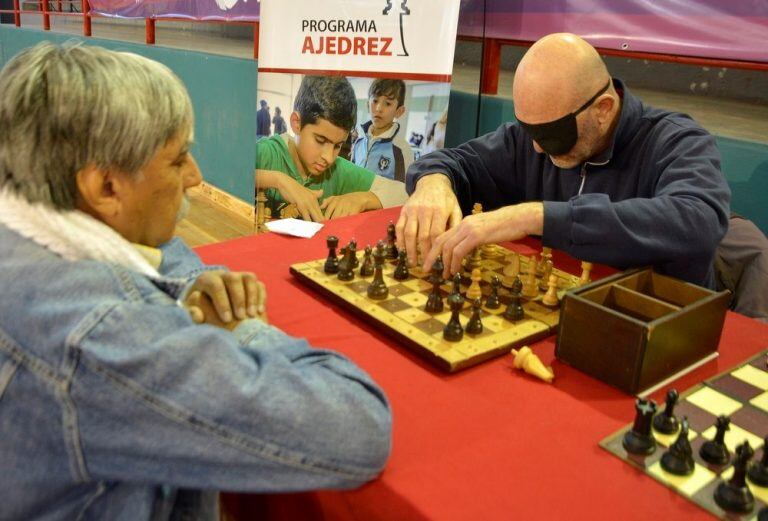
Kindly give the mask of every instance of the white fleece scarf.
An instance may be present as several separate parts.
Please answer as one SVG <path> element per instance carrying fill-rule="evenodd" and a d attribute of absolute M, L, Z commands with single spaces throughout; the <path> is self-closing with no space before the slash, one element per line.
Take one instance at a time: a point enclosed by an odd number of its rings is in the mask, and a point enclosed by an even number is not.
<path fill-rule="evenodd" d="M 107 225 L 78 210 L 59 211 L 40 203 L 30 203 L 6 188 L 0 188 L 0 223 L 24 237 L 33 241 L 65 259 L 72 261 L 88 259 L 114 263 L 154 279 L 160 278 L 159 274 L 132 244 Z"/>

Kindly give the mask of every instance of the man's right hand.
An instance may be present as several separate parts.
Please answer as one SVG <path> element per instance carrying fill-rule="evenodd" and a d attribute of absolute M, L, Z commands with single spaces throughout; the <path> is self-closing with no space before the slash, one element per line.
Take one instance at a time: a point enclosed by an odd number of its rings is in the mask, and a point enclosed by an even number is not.
<path fill-rule="evenodd" d="M 422 177 L 416 184 L 416 188 L 402 208 L 396 227 L 397 245 L 399 249 L 405 249 L 411 266 L 417 265 L 418 260 L 417 251 L 425 256 L 430 251 L 433 241 L 443 232 L 458 225 L 462 218 L 462 214 L 456 197 L 452 190 L 450 179 L 444 175 L 437 173 Z M 426 271 L 432 267 L 423 267 Z"/>
<path fill-rule="evenodd" d="M 299 213 L 304 220 L 309 220 L 317 222 L 323 222 L 325 218 L 319 204 L 318 199 L 323 196 L 323 189 L 312 190 L 303 186 L 287 175 L 278 176 L 279 179 L 277 189 L 281 195 L 287 202 L 295 204 Z"/>

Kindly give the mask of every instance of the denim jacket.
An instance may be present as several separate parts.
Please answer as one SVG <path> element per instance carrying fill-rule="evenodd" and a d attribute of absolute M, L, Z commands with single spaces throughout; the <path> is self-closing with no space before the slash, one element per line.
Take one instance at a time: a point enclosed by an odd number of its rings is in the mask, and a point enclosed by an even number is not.
<path fill-rule="evenodd" d="M 203 264 L 180 240 L 165 246 L 161 280 L 152 280 L 119 266 L 96 261 L 67 261 L 0 225 L 0 458 L 0 520 L 81 520 L 216 519 L 215 490 L 266 492 L 355 487 L 379 474 L 390 451 L 391 416 L 385 396 L 370 378 L 344 357 L 329 351 L 310 348 L 304 340 L 295 339 L 256 320 L 244 321 L 233 333 L 211 326 L 194 324 L 177 299 Z"/>

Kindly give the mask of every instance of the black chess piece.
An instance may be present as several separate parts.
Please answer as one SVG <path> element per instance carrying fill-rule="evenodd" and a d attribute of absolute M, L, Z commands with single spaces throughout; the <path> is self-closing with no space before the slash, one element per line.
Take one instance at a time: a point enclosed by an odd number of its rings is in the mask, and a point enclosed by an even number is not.
<path fill-rule="evenodd" d="M 387 235 L 386 258 L 389 259 L 398 259 L 398 250 L 396 244 L 396 233 L 395 226 L 391 220 L 387 227 Z"/>
<path fill-rule="evenodd" d="M 434 313 L 442 312 L 444 306 L 440 291 L 440 287 L 443 283 L 442 274 L 444 267 L 442 260 L 442 256 L 438 256 L 432 267 L 431 272 L 430 281 L 432 285 L 432 289 L 428 295 L 428 299 L 425 308 L 425 312 Z"/>
<path fill-rule="evenodd" d="M 768 445 L 768 436 L 764 437 L 763 453 L 760 461 L 756 461 L 751 464 L 748 471 L 749 480 L 757 485 L 764 487 L 768 486 Z"/>
<path fill-rule="evenodd" d="M 356 245 L 354 241 L 351 241 L 345 249 L 345 255 L 339 263 L 337 278 L 343 281 L 349 281 L 354 279 L 354 260 L 356 260 Z"/>
<path fill-rule="evenodd" d="M 497 275 L 493 275 L 491 281 L 491 290 L 489 295 L 484 306 L 488 309 L 498 309 L 501 304 L 498 293 L 499 289 L 501 285 L 501 281 Z"/>
<path fill-rule="evenodd" d="M 373 280 L 367 289 L 367 294 L 369 298 L 376 300 L 382 300 L 387 298 L 389 292 L 383 278 L 383 269 L 385 256 L 383 243 L 380 240 L 373 255 L 374 259 L 374 276 Z"/>
<path fill-rule="evenodd" d="M 453 283 L 451 295 L 457 294 L 455 295 L 461 295 L 461 274 L 457 272 L 453 277 Z"/>
<path fill-rule="evenodd" d="M 638 398 L 635 403 L 636 415 L 632 428 L 623 436 L 622 444 L 628 453 L 639 455 L 650 455 L 656 450 L 656 442 L 651 433 L 651 425 L 653 416 L 656 411 L 657 405 L 655 401 Z"/>
<path fill-rule="evenodd" d="M 522 282 L 519 277 L 516 277 L 512 285 L 510 300 L 507 307 L 503 313 L 503 317 L 511 321 L 518 321 L 524 319 L 524 310 L 521 301 Z"/>
<path fill-rule="evenodd" d="M 352 239 L 349 244 L 348 248 L 352 248 L 353 252 L 351 256 L 351 264 L 353 270 L 359 266 L 359 261 L 356 254 L 357 248 L 357 243 L 355 239 Z"/>
<path fill-rule="evenodd" d="M 338 272 L 338 266 L 339 262 L 337 257 L 336 250 L 339 241 L 338 237 L 332 235 L 327 237 L 326 242 L 329 251 L 328 256 L 325 262 L 324 267 L 324 272 L 328 274 L 334 274 Z"/>
<path fill-rule="evenodd" d="M 405 251 L 401 250 L 398 255 L 398 260 L 393 276 L 397 280 L 407 280 L 409 276 L 409 270 L 408 266 L 407 255 Z"/>
<path fill-rule="evenodd" d="M 360 276 L 365 277 L 373 275 L 374 271 L 373 261 L 372 256 L 372 249 L 370 245 L 368 245 L 365 247 L 363 260 L 360 267 Z"/>
<path fill-rule="evenodd" d="M 656 415 L 653 420 L 653 425 L 654 429 L 663 434 L 674 434 L 677 430 L 679 426 L 679 423 L 673 412 L 678 399 L 678 392 L 674 389 L 670 389 L 667 393 L 666 397 L 665 408 L 663 413 Z"/>
<path fill-rule="evenodd" d="M 748 462 L 754 453 L 747 440 L 742 445 L 737 446 L 733 466 L 733 476 L 727 481 L 721 481 L 715 490 L 714 495 L 715 502 L 722 508 L 728 512 L 749 513 L 754 509 L 754 497 L 746 483 L 746 474 Z"/>
<path fill-rule="evenodd" d="M 468 334 L 473 335 L 477 335 L 483 332 L 483 325 L 480 317 L 481 313 L 481 309 L 482 303 L 480 298 L 478 298 L 473 301 L 472 306 L 472 314 L 466 326 L 465 331 Z"/>
<path fill-rule="evenodd" d="M 662 456 L 661 461 L 661 467 L 666 471 L 679 476 L 686 476 L 692 474 L 695 468 L 691 445 L 689 439 L 689 427 L 687 417 L 684 417 L 681 423 L 681 427 L 680 432 L 676 440 Z"/>
<path fill-rule="evenodd" d="M 453 293 L 448 298 L 448 303 L 452 313 L 449 321 L 443 329 L 443 338 L 448 341 L 453 342 L 459 342 L 463 337 L 463 329 L 459 319 L 459 315 L 464 303 L 463 297 L 459 294 Z"/>
<path fill-rule="evenodd" d="M 724 441 L 725 432 L 729 429 L 730 419 L 722 414 L 716 421 L 716 433 L 714 439 L 704 442 L 700 448 L 699 453 L 703 460 L 710 464 L 719 465 L 726 465 L 730 460 L 730 453 Z"/>

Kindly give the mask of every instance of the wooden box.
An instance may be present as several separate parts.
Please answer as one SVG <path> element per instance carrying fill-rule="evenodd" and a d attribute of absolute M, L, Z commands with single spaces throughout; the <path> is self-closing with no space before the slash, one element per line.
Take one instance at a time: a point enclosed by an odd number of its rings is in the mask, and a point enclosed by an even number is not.
<path fill-rule="evenodd" d="M 647 392 L 670 377 L 693 367 L 716 354 L 730 296 L 728 291 L 716 292 L 656 273 L 648 268 L 620 273 L 567 293 L 562 303 L 556 357 L 566 363 L 630 394 Z"/>

